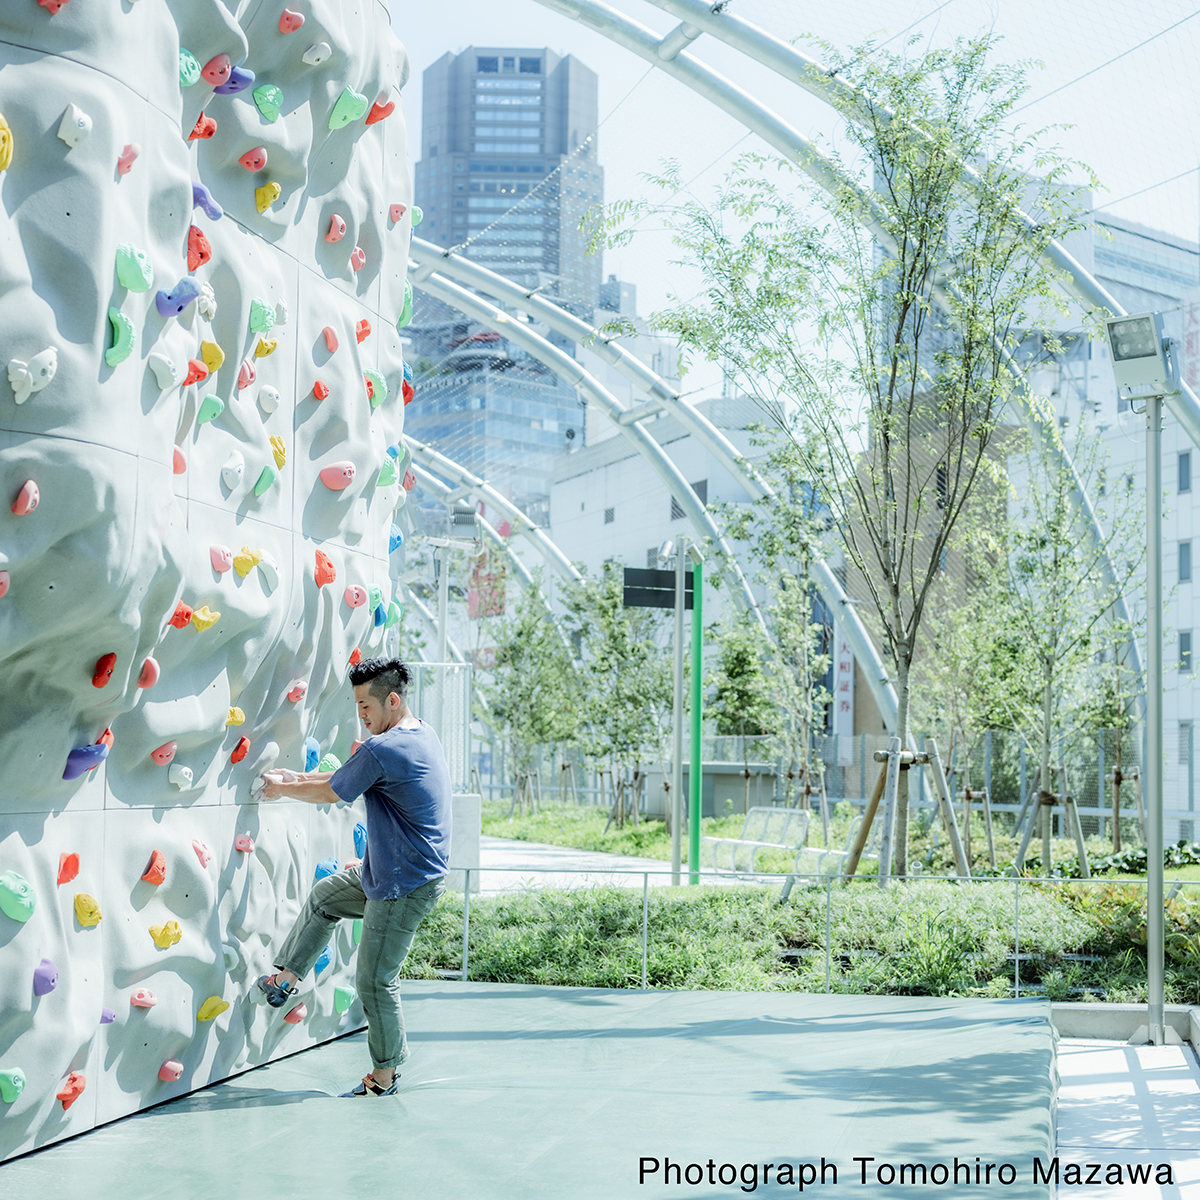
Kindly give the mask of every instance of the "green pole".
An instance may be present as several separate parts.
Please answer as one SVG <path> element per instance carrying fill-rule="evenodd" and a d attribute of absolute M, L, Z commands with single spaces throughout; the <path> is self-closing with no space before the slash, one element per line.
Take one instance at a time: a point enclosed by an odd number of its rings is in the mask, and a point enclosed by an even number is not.
<path fill-rule="evenodd" d="M 693 566 L 692 679 L 691 720 L 690 807 L 689 830 L 689 881 L 693 886 L 699 883 L 699 859 L 702 788 L 701 764 L 702 756 L 702 628 L 703 564 L 697 560 Z"/>

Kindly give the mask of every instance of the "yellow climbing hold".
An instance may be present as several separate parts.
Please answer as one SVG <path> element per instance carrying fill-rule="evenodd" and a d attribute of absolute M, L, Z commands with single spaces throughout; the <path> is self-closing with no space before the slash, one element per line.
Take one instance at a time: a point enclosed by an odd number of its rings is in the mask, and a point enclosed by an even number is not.
<path fill-rule="evenodd" d="M 178 921 L 173 920 L 164 923 L 150 926 L 149 931 L 156 945 L 161 949 L 165 949 L 179 942 L 182 936 L 182 931 Z"/>
<path fill-rule="evenodd" d="M 265 212 L 281 196 L 281 188 L 279 184 L 273 181 L 255 189 L 255 194 L 257 210 L 260 214 Z"/>
<path fill-rule="evenodd" d="M 260 337 L 255 349 L 254 354 L 255 358 L 263 358 L 268 356 L 274 352 L 277 348 L 278 343 L 277 339 L 265 339 Z"/>
<path fill-rule="evenodd" d="M 221 366 L 225 359 L 225 355 L 221 348 L 214 342 L 205 340 L 201 344 L 201 356 L 210 373 L 215 373 Z"/>
<path fill-rule="evenodd" d="M 14 147 L 13 135 L 4 117 L 0 114 L 0 170 L 6 170 L 11 164 Z"/>
<path fill-rule="evenodd" d="M 245 713 L 240 707 L 230 706 L 228 712 L 228 718 L 226 724 L 227 727 L 232 726 L 241 726 L 245 721 Z"/>
<path fill-rule="evenodd" d="M 233 566 L 240 577 L 245 578 L 261 559 L 261 552 L 252 550 L 247 546 L 243 546 L 240 552 L 233 556 Z"/>
<path fill-rule="evenodd" d="M 197 1020 L 202 1022 L 211 1021 L 229 1008 L 230 1004 L 217 996 L 211 996 L 203 1002 L 197 1014 Z"/>
<path fill-rule="evenodd" d="M 192 623 L 199 632 L 206 631 L 216 624 L 222 615 L 219 611 L 215 612 L 210 610 L 206 604 L 193 611 Z"/>
<path fill-rule="evenodd" d="M 269 438 L 272 448 L 275 462 L 277 467 L 281 469 L 286 465 L 286 448 L 282 438 L 278 435 L 274 435 Z"/>
<path fill-rule="evenodd" d="M 92 895 L 85 893 L 76 893 L 74 900 L 75 913 L 80 925 L 86 927 L 93 927 L 101 922 L 102 914 L 98 902 Z"/>

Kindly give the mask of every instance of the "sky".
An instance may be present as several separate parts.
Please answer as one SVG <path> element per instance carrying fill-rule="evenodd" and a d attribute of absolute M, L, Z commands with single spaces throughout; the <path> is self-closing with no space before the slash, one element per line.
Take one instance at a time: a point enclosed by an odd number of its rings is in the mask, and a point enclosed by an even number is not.
<path fill-rule="evenodd" d="M 1200 46 L 1200 11 L 1188 0 L 1094 0 L 1080 19 L 1079 6 L 1019 0 L 858 0 L 852 5 L 818 5 L 805 0 L 733 0 L 731 11 L 788 41 L 811 36 L 847 49 L 872 37 L 898 50 L 910 36 L 921 38 L 914 51 L 992 30 L 1002 35 L 1001 58 L 1040 61 L 1021 119 L 1029 129 L 1056 125 L 1050 137 L 1068 155 L 1092 166 L 1108 190 L 1096 199 L 1120 216 L 1194 240 L 1200 227 L 1200 74 L 1193 69 Z M 529 0 L 444 0 L 437 4 L 390 0 L 394 30 L 409 52 L 412 74 L 402 98 L 414 157 L 420 155 L 420 73 L 444 53 L 479 43 L 545 47 L 575 55 L 599 75 L 599 156 L 606 173 L 606 201 L 655 196 L 644 176 L 674 158 L 695 195 L 706 199 L 742 151 L 770 152 L 766 145 L 719 109 L 598 32 Z M 690 48 L 693 55 L 733 80 L 805 134 L 838 145 L 837 117 L 828 107 L 712 38 L 702 37 Z M 629 248 L 605 252 L 604 271 L 637 284 L 643 314 L 694 293 L 698 277 L 676 264 L 668 236 L 648 223 Z M 661 35 L 679 23 L 648 0 L 613 0 L 612 6 Z M 808 53 L 823 58 L 820 47 L 801 41 Z"/>

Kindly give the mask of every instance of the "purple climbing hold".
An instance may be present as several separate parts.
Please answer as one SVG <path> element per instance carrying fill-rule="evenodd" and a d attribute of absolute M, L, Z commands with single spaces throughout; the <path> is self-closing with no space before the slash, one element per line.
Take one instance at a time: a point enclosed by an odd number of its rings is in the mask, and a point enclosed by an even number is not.
<path fill-rule="evenodd" d="M 47 958 L 42 958 L 40 964 L 33 972 L 33 990 L 35 995 L 42 996 L 54 990 L 58 981 L 58 970 L 53 961 Z"/>
<path fill-rule="evenodd" d="M 228 80 L 213 89 L 216 94 L 233 94 L 243 91 L 253 83 L 255 79 L 254 71 L 234 65 L 230 70 Z"/>
<path fill-rule="evenodd" d="M 75 779 L 96 767 L 107 758 L 109 751 L 109 745 L 102 743 L 74 748 L 69 754 L 63 776 L 64 781 Z"/>
<path fill-rule="evenodd" d="M 193 182 L 193 207 L 200 207 L 211 220 L 219 220 L 223 215 L 223 209 L 213 196 L 207 186 L 197 182 Z"/>
<path fill-rule="evenodd" d="M 100 1023 L 105 1024 L 113 1023 L 116 1019 L 116 1015 L 115 1011 L 107 1007 L 103 1007 L 101 1012 Z"/>
<path fill-rule="evenodd" d="M 156 294 L 156 306 L 160 314 L 165 318 L 177 317 L 201 295 L 201 284 L 191 277 L 183 277 L 170 292 L 161 290 Z"/>

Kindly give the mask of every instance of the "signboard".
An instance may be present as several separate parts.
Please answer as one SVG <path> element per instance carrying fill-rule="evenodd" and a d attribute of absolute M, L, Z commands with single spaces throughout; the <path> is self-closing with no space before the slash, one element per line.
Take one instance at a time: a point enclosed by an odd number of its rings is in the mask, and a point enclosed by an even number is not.
<path fill-rule="evenodd" d="M 502 615 L 505 611 L 505 567 L 503 562 L 495 562 L 491 553 L 486 551 L 475 563 L 471 572 L 468 591 L 468 619 Z"/>
<path fill-rule="evenodd" d="M 832 731 L 837 738 L 838 766 L 851 766 L 854 761 L 854 655 L 839 623 L 835 622 L 834 635 L 832 721 Z"/>
<path fill-rule="evenodd" d="M 628 607 L 653 607 L 674 609 L 676 576 L 674 570 L 624 568 L 624 591 L 623 606 Z M 693 609 L 693 573 L 685 570 L 684 585 L 684 606 L 687 611 Z"/>

